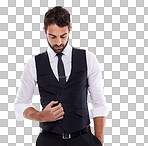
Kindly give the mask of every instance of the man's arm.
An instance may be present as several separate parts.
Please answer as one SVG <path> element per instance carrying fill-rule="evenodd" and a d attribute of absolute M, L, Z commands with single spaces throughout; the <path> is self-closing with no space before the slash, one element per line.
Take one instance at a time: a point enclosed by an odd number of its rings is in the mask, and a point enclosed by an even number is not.
<path fill-rule="evenodd" d="M 94 129 L 95 135 L 101 142 L 103 146 L 104 138 L 104 131 L 105 127 L 106 117 L 95 117 L 94 119 L 93 117 L 94 123 Z"/>
<path fill-rule="evenodd" d="M 31 104 L 32 98 L 34 91 L 36 83 L 35 75 L 36 77 L 35 66 L 34 58 L 35 57 L 31 58 L 25 66 L 20 81 L 20 85 L 18 90 L 17 93 L 14 103 L 14 107 L 15 115 L 17 120 L 21 121 L 25 119 L 23 115 L 24 110 L 30 107 L 34 108 L 32 107 L 35 107 Z"/>
<path fill-rule="evenodd" d="M 103 88 L 102 80 L 102 76 L 99 63 L 95 55 L 92 53 L 88 51 L 86 57 L 87 55 L 87 59 L 88 75 L 88 88 L 90 95 L 92 103 L 93 108 L 91 110 L 91 115 L 94 121 L 94 125 L 95 135 L 101 142 L 103 146 L 104 129 L 105 127 L 106 116 L 108 115 L 109 111 L 106 103 L 106 99 L 104 95 Z"/>

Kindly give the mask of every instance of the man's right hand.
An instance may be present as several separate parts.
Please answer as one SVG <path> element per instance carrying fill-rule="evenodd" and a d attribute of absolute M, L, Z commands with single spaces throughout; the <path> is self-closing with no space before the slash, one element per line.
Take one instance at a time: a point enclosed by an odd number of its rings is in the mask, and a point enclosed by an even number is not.
<path fill-rule="evenodd" d="M 63 119 L 63 117 L 64 113 L 63 108 L 60 102 L 57 106 L 53 106 L 59 102 L 57 101 L 52 101 L 42 110 L 44 111 L 38 112 L 38 117 L 40 122 L 49 122 L 56 121 L 62 119 Z"/>

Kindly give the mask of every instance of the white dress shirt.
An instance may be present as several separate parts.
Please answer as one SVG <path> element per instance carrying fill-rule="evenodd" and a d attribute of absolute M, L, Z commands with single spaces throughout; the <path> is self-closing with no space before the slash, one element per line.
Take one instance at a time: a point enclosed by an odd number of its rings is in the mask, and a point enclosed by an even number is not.
<path fill-rule="evenodd" d="M 103 92 L 102 81 L 102 77 L 100 68 L 99 63 L 95 55 L 91 52 L 86 50 L 87 70 L 88 85 L 88 90 L 90 94 L 91 99 L 92 107 L 90 115 L 94 118 L 95 117 L 103 116 L 105 117 L 108 115 L 109 111 L 106 103 L 106 99 Z M 35 57 L 32 57 L 25 66 L 24 71 L 21 77 L 21 84 L 17 92 L 16 98 L 14 102 L 14 109 L 16 117 L 17 120 L 20 121 L 26 119 L 23 115 L 24 110 L 29 107 L 33 107 L 35 108 L 31 103 L 35 87 L 37 83 L 37 78 L 35 61 Z M 72 48 L 68 43 L 63 52 L 62 58 L 65 70 L 66 80 L 67 81 L 71 72 L 71 62 Z M 58 79 L 58 75 L 57 66 L 58 58 L 55 53 L 49 46 L 47 50 L 51 66 L 52 69 L 57 79 Z"/>

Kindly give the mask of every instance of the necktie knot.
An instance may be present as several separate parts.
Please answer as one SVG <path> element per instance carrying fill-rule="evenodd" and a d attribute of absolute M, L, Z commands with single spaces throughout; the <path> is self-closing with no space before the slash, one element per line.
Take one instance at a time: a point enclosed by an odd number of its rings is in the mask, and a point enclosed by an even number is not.
<path fill-rule="evenodd" d="M 64 54 L 62 53 L 58 53 L 55 55 L 59 57 L 57 58 L 62 58 L 60 57 Z"/>

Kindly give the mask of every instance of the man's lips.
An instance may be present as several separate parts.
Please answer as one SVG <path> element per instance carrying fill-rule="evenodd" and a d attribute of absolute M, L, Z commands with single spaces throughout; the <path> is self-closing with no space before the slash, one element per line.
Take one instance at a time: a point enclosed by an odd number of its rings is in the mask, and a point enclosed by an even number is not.
<path fill-rule="evenodd" d="M 62 47 L 57 47 L 57 46 L 53 48 L 58 49 L 62 49 L 64 47 L 60 46 Z"/>

